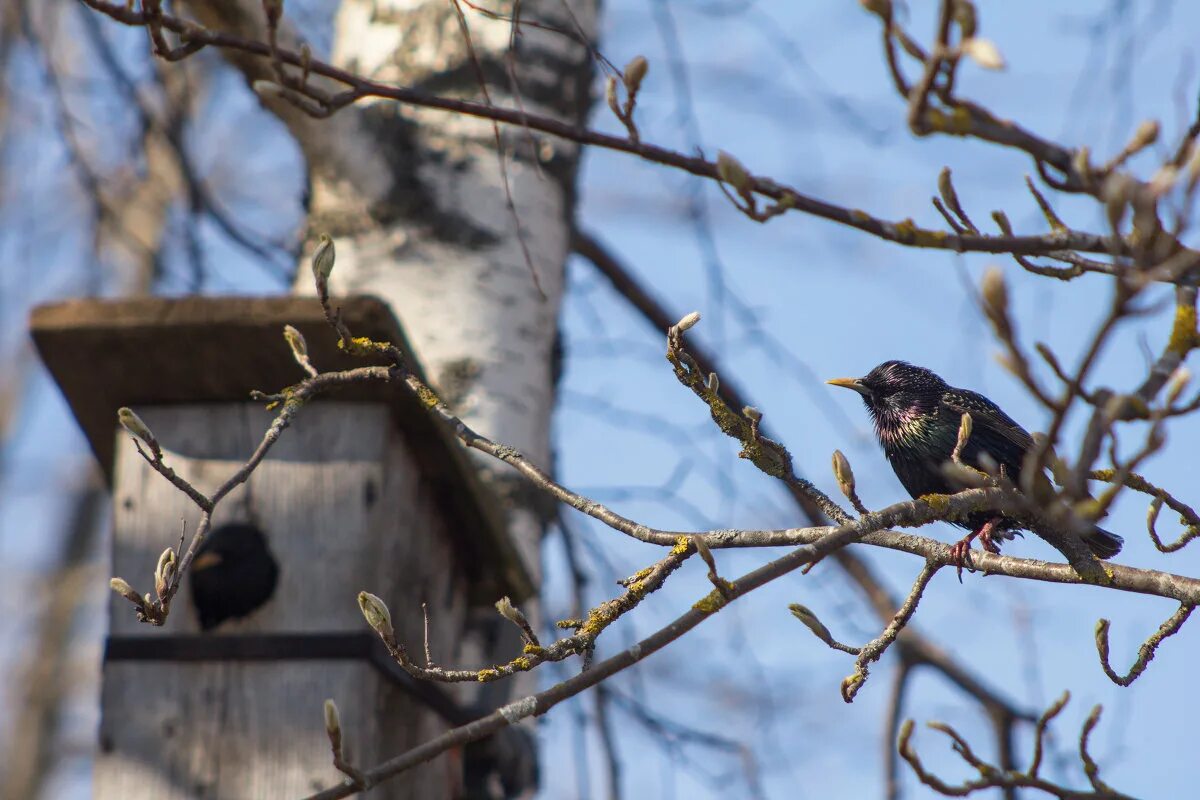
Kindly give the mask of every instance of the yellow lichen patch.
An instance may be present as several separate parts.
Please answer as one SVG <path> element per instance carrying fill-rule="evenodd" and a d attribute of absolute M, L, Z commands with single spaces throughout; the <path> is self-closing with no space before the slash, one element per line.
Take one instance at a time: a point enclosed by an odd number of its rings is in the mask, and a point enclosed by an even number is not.
<path fill-rule="evenodd" d="M 386 353 L 390 346 L 390 342 L 377 342 L 367 337 L 354 337 L 348 343 L 344 340 L 339 340 L 338 347 L 353 355 L 361 356 L 373 353 Z"/>
<path fill-rule="evenodd" d="M 477 680 L 480 682 L 486 682 L 498 679 L 500 675 L 499 671 L 495 669 L 480 669 L 477 674 Z"/>
<path fill-rule="evenodd" d="M 723 595 L 715 589 L 693 605 L 693 609 L 709 614 L 719 611 L 727 602 Z"/>
<path fill-rule="evenodd" d="M 670 552 L 673 555 L 682 555 L 687 553 L 690 546 L 690 537 L 682 535 L 676 539 L 676 543 Z"/>
<path fill-rule="evenodd" d="M 1111 584 L 1114 579 L 1115 574 L 1111 566 L 1103 562 L 1099 562 L 1100 570 L 1094 573 L 1085 574 L 1076 569 L 1076 574 L 1079 575 L 1083 582 L 1092 585 L 1105 586 Z"/>
<path fill-rule="evenodd" d="M 948 237 L 947 232 L 917 228 L 914 232 L 914 244 L 921 247 L 943 247 Z"/>
<path fill-rule="evenodd" d="M 526 644 L 523 649 L 523 653 L 530 655 L 540 656 L 545 653 L 545 649 L 539 646 L 532 644 Z"/>
<path fill-rule="evenodd" d="M 510 662 L 512 667 L 520 671 L 527 671 L 531 668 L 532 664 L 529 658 L 522 656 L 514 659 Z"/>
<path fill-rule="evenodd" d="M 439 405 L 440 401 L 436 394 L 428 387 L 423 384 L 417 387 L 416 392 L 418 398 L 426 408 L 433 408 Z"/>
<path fill-rule="evenodd" d="M 895 235 L 898 242 L 905 243 L 914 243 L 916 239 L 917 227 L 914 221 L 910 217 L 894 224 Z"/>
<path fill-rule="evenodd" d="M 637 572 L 628 579 L 627 584 L 631 590 L 633 585 L 644 580 L 645 578 L 649 576 L 653 569 L 652 567 L 647 567 Z"/>
<path fill-rule="evenodd" d="M 1197 314 L 1195 306 L 1188 304 L 1181 304 L 1176 307 L 1174 322 L 1168 346 L 1169 351 L 1183 355 L 1187 353 L 1198 344 L 1197 327 Z"/>
<path fill-rule="evenodd" d="M 965 106 L 959 106 L 954 109 L 951 118 L 951 122 L 946 132 L 958 135 L 965 135 L 969 133 L 971 129 L 971 114 Z"/>
<path fill-rule="evenodd" d="M 594 638 L 616 619 L 619 609 L 618 604 L 614 601 L 607 601 L 590 611 L 586 619 L 579 628 L 579 633 Z"/>
<path fill-rule="evenodd" d="M 950 499 L 949 495 L 943 494 L 927 494 L 922 496 L 918 499 L 927 505 L 938 514 L 945 513 L 949 506 Z"/>
<path fill-rule="evenodd" d="M 857 224 L 865 224 L 871 221 L 870 215 L 859 209 L 851 209 L 849 213 L 851 221 Z"/>

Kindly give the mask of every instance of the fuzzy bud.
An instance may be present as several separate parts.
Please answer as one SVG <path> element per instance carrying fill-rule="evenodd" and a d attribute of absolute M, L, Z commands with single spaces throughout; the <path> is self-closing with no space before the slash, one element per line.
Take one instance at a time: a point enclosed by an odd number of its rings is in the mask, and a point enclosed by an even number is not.
<path fill-rule="evenodd" d="M 142 605 L 142 599 L 127 581 L 121 578 L 117 577 L 110 578 L 110 588 L 116 593 L 121 595 L 136 605 Z"/>
<path fill-rule="evenodd" d="M 701 319 L 701 314 L 697 311 L 693 311 L 686 315 L 674 326 L 679 333 L 685 332 L 696 325 Z"/>
<path fill-rule="evenodd" d="M 318 245 L 312 256 L 311 264 L 314 277 L 319 289 L 326 286 L 335 262 L 335 247 L 332 238 L 327 234 L 321 234 Z"/>
<path fill-rule="evenodd" d="M 648 71 L 648 62 L 645 57 L 638 55 L 631 60 L 626 66 L 624 70 L 624 83 L 628 93 L 632 96 L 636 95 L 640 88 L 642 82 Z"/>
<path fill-rule="evenodd" d="M 360 609 L 369 625 L 377 632 L 386 643 L 394 642 L 394 632 L 390 612 L 385 604 L 379 597 L 361 590 L 357 597 Z"/>
<path fill-rule="evenodd" d="M 724 151 L 719 151 L 717 161 L 717 170 L 719 178 L 740 192 L 748 191 L 750 186 L 750 175 L 738 159 Z"/>
<path fill-rule="evenodd" d="M 855 490 L 855 478 L 848 460 L 840 450 L 834 450 L 832 457 L 832 466 L 835 477 L 843 492 L 847 494 Z"/>
<path fill-rule="evenodd" d="M 834 641 L 832 635 L 828 629 L 811 610 L 804 606 L 799 604 L 793 603 L 788 606 L 790 612 L 824 643 L 830 646 Z"/>
<path fill-rule="evenodd" d="M 155 587 L 156 593 L 160 599 L 164 599 L 177 565 L 176 555 L 173 549 L 168 547 L 163 552 L 158 560 L 154 573 Z"/>
<path fill-rule="evenodd" d="M 755 423 L 761 421 L 763 415 L 761 411 L 754 407 L 750 406 L 747 406 L 743 408 L 742 412 L 745 417 Z"/>
<path fill-rule="evenodd" d="M 146 444 L 156 458 L 161 458 L 162 450 L 152 432 L 142 419 L 128 407 L 120 407 L 118 411 L 118 420 L 122 427 Z"/>
<path fill-rule="evenodd" d="M 708 391 L 715 394 L 719 391 L 720 383 L 717 373 L 711 372 L 708 376 L 706 384 Z"/>
<path fill-rule="evenodd" d="M 1001 70 L 1005 68 L 1005 61 L 997 46 L 991 40 L 975 37 L 963 39 L 960 46 L 962 52 L 983 68 L 991 70 Z"/>
<path fill-rule="evenodd" d="M 955 449 L 954 452 L 960 454 L 967 444 L 972 434 L 973 428 L 973 417 L 965 411 L 961 416 Z"/>
<path fill-rule="evenodd" d="M 533 645 L 539 645 L 538 639 L 526 617 L 511 601 L 507 595 L 495 603 L 495 607 L 500 615 L 518 627 L 521 631 L 526 642 Z"/>
<path fill-rule="evenodd" d="M 1013 235 L 1013 230 L 1010 222 L 1004 211 L 1000 210 L 994 210 L 991 215 L 993 219 L 1002 232 L 1007 236 Z"/>
<path fill-rule="evenodd" d="M 939 174 L 937 183 L 939 192 L 943 201 L 947 207 L 953 210 L 959 208 L 960 204 L 955 191 L 952 181 L 952 174 L 949 167 L 943 167 Z"/>
<path fill-rule="evenodd" d="M 292 351 L 297 360 L 303 360 L 307 359 L 308 353 L 305 339 L 298 329 L 290 325 L 285 325 L 284 330 L 284 336 Z"/>
<path fill-rule="evenodd" d="M 981 293 L 984 303 L 985 311 L 993 321 L 1006 319 L 1008 314 L 1008 297 L 1006 283 L 1001 269 L 997 267 L 990 267 L 985 271 L 981 285 Z"/>
<path fill-rule="evenodd" d="M 617 93 L 617 78 L 613 76 L 609 76 L 606 81 L 606 102 L 613 111 L 619 113 Z"/>
<path fill-rule="evenodd" d="M 1132 152 L 1136 152 L 1156 142 L 1160 133 L 1160 126 L 1158 122 L 1154 120 L 1146 120 L 1140 124 L 1127 148 Z"/>
<path fill-rule="evenodd" d="M 337 705 L 333 699 L 326 699 L 323 704 L 324 722 L 326 732 L 334 749 L 340 750 L 342 734 L 340 719 L 340 714 Z"/>
<path fill-rule="evenodd" d="M 527 624 L 527 621 L 522 613 L 512 604 L 511 599 L 507 596 L 505 596 L 495 603 L 495 607 L 499 614 L 509 621 L 519 625 Z"/>

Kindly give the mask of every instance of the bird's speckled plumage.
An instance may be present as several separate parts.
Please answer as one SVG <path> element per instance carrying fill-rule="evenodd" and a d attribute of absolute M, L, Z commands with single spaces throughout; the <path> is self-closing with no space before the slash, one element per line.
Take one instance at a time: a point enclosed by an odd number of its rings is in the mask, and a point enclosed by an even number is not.
<path fill-rule="evenodd" d="M 873 420 L 877 438 L 897 476 L 911 496 L 952 492 L 956 490 L 942 472 L 941 467 L 952 456 L 963 412 L 970 413 L 973 425 L 971 436 L 962 453 L 962 462 L 982 470 L 989 459 L 1016 482 L 1026 453 L 1034 445 L 1031 435 L 987 397 L 973 391 L 952 387 L 930 370 L 895 360 L 882 363 L 861 379 L 838 383 L 859 392 Z M 1120 551 L 1122 538 L 1096 527 L 1084 540 L 1099 558 L 1110 558 Z M 1011 538 L 1020 526 L 1015 521 L 1004 520 L 995 538 Z M 961 526 L 977 529 L 987 521 L 990 515 L 976 513 Z"/>

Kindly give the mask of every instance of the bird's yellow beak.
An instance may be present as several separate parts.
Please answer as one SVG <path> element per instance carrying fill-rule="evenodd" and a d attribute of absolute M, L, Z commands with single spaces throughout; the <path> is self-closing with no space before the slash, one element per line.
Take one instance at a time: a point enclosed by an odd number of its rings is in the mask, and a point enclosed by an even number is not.
<path fill-rule="evenodd" d="M 860 378 L 836 378 L 825 381 L 827 384 L 850 389 L 862 394 L 866 394 L 868 390 L 863 384 Z"/>

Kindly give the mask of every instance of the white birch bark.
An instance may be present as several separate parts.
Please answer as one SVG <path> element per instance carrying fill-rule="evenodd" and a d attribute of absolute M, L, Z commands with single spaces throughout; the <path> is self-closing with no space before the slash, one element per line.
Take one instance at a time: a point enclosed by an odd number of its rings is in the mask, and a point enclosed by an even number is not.
<path fill-rule="evenodd" d="M 426 110 L 397 109 L 389 100 L 362 105 L 355 111 L 364 119 L 362 151 L 383 152 L 393 167 L 386 192 L 372 195 L 333 175 L 314 169 L 311 231 L 331 230 L 337 238 L 338 264 L 332 281 L 336 291 L 378 293 L 395 308 L 431 378 L 469 424 L 517 447 L 541 464 L 550 463 L 549 423 L 554 401 L 553 353 L 572 211 L 574 166 L 579 154 L 575 145 L 517 129 L 502 130 L 509 186 L 537 283 L 526 260 L 507 199 L 492 126 L 488 121 Z M 440 91 L 477 98 L 481 94 L 453 5 L 445 0 L 345 0 L 338 16 L 333 61 L 389 83 L 428 85 Z M 503 71 L 512 27 L 505 22 L 485 19 L 465 8 L 477 59 L 492 79 L 488 88 L 495 103 L 576 121 L 585 113 L 589 72 L 587 50 L 565 37 L 525 27 L 517 40 L 515 72 L 521 95 L 516 98 Z M 518 503 L 511 528 L 528 565 L 537 575 L 540 521 Z M 569 28 L 574 24 L 558 0 L 520 4 L 521 16 Z M 576 19 L 591 36 L 596 4 L 570 3 Z M 297 288 L 307 292 L 310 281 L 302 270 Z"/>
<path fill-rule="evenodd" d="M 573 184 L 579 149 L 570 143 L 518 129 L 502 129 L 509 187 L 540 291 L 527 264 L 507 200 L 491 123 L 438 111 L 402 107 L 389 100 L 359 102 L 326 120 L 314 120 L 279 100 L 268 102 L 295 136 L 307 158 L 312 182 L 310 241 L 323 232 L 335 237 L 338 259 L 331 286 L 335 293 L 370 293 L 387 300 L 400 319 L 422 364 L 442 394 L 473 427 L 519 448 L 542 465 L 550 462 L 549 424 L 554 402 L 554 350 L 574 199 Z M 423 87 L 438 94 L 477 98 L 482 95 L 451 0 L 344 0 L 337 15 L 332 60 L 338 65 L 386 82 Z M 515 97 L 505 67 L 512 25 L 482 16 L 463 5 L 476 55 L 487 77 L 492 102 L 576 122 L 587 112 L 591 71 L 588 50 L 570 37 L 524 26 L 516 40 L 513 68 L 520 90 Z M 597 1 L 526 0 L 518 5 L 521 17 L 594 37 Z M 262 39 L 261 6 L 254 0 L 187 4 L 201 22 Z M 516 499 L 510 528 L 532 574 L 540 575 L 538 545 L 543 524 L 531 505 Z M 271 79 L 269 63 L 234 55 L 230 57 L 250 81 Z M 298 271 L 297 292 L 312 292 L 311 275 L 305 267 Z M 512 12 L 512 1 L 488 5 L 505 16 Z M 281 44 L 292 37 L 283 30 Z"/>

